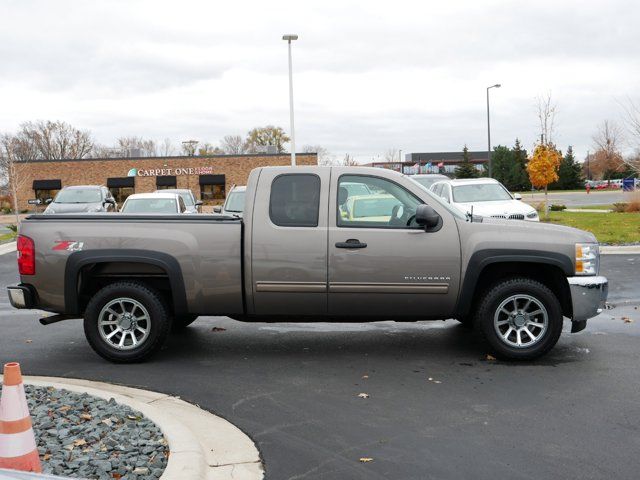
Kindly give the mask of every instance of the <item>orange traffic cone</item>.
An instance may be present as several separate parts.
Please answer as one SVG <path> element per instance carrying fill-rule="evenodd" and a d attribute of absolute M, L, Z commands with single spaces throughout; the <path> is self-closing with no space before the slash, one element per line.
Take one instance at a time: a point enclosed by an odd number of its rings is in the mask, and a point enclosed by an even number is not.
<path fill-rule="evenodd" d="M 41 472 L 41 466 L 27 403 L 19 363 L 6 363 L 4 367 L 4 379 L 0 404 L 0 468 L 34 472 Z"/>

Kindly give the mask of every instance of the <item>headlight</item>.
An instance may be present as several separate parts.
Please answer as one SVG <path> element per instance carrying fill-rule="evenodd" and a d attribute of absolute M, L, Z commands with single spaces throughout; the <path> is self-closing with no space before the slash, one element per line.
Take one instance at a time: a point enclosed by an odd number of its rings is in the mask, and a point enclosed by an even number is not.
<path fill-rule="evenodd" d="M 534 219 L 538 218 L 538 214 L 537 211 L 533 211 L 525 215 L 529 219 Z"/>
<path fill-rule="evenodd" d="M 575 246 L 575 274 L 583 276 L 596 275 L 599 273 L 599 245 L 596 243 L 577 243 Z"/>

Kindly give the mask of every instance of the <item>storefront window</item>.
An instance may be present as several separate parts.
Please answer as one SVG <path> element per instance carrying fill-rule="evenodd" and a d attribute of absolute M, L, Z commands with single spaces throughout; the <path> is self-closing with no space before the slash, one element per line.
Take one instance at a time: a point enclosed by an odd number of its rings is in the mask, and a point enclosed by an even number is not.
<path fill-rule="evenodd" d="M 122 205 L 129 195 L 135 193 L 135 189 L 132 187 L 113 187 L 109 189 L 114 198 L 118 204 L 118 205 Z"/>
<path fill-rule="evenodd" d="M 176 176 L 156 176 L 156 190 L 171 189 L 175 189 L 177 184 Z"/>
<path fill-rule="evenodd" d="M 48 190 L 42 189 L 36 189 L 35 192 L 35 198 L 38 199 L 44 204 L 47 199 L 51 199 L 55 198 L 55 197 L 59 191 L 58 189 L 46 189 Z"/>
<path fill-rule="evenodd" d="M 216 201 L 225 199 L 225 190 L 224 185 L 213 185 L 210 184 L 206 185 L 201 185 L 200 196 L 201 200 L 206 204 L 213 203 L 220 203 Z"/>

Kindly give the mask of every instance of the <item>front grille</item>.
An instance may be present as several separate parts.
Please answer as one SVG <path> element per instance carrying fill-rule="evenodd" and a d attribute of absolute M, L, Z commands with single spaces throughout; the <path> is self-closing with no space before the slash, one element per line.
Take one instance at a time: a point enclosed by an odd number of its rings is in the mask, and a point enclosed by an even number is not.
<path fill-rule="evenodd" d="M 504 219 L 508 218 L 504 215 L 493 215 L 490 217 L 494 218 L 498 218 Z"/>
<path fill-rule="evenodd" d="M 509 214 L 509 219 L 522 220 L 524 220 L 525 217 L 524 214 L 511 214 L 510 216 Z"/>

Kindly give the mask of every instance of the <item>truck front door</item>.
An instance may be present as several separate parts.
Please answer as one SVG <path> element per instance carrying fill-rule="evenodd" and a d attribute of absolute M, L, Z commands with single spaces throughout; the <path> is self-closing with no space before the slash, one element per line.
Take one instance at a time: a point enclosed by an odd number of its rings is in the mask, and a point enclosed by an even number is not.
<path fill-rule="evenodd" d="M 255 199 L 250 219 L 252 227 L 251 256 L 253 312 L 262 315 L 325 315 L 327 311 L 327 212 L 330 170 L 298 166 L 295 170 L 261 169 Z"/>
<path fill-rule="evenodd" d="M 404 316 L 438 318 L 451 314 L 455 305 L 460 279 L 460 246 L 458 230 L 453 215 L 415 186 L 407 187 L 398 183 L 389 175 L 353 174 L 354 169 L 332 168 L 328 251 L 329 315 L 380 317 L 391 319 Z M 414 217 L 417 205 L 430 202 L 442 218 L 442 225 L 437 231 L 427 232 L 415 223 Z"/>

